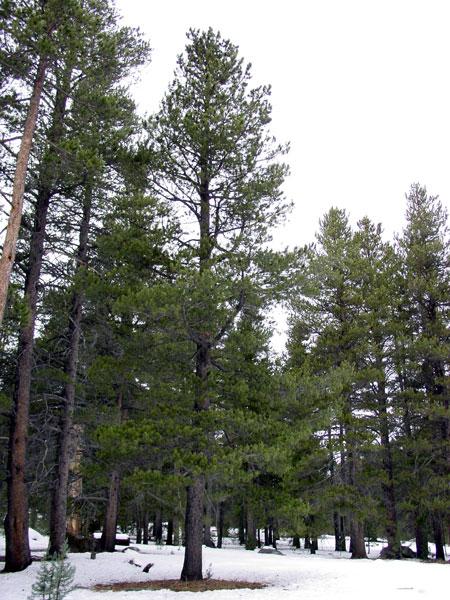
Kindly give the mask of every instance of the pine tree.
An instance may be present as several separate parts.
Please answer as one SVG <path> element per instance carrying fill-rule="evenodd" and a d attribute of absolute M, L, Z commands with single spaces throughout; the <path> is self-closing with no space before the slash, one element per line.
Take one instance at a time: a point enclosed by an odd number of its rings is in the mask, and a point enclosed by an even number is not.
<path fill-rule="evenodd" d="M 51 560 L 46 560 L 42 561 L 37 577 L 37 581 L 32 586 L 32 593 L 27 600 L 62 600 L 74 589 L 73 582 L 76 568 L 67 561 L 67 543 L 60 554 L 54 554 Z"/>
<path fill-rule="evenodd" d="M 189 31 L 185 54 L 179 57 L 175 78 L 153 123 L 150 146 L 155 161 L 150 173 L 150 182 L 154 193 L 176 206 L 183 224 L 183 231 L 180 241 L 184 250 L 184 266 L 179 282 L 185 337 L 194 347 L 195 396 L 191 416 L 193 422 L 200 422 L 214 401 L 211 388 L 216 351 L 232 329 L 239 315 L 255 294 L 266 295 L 275 288 L 275 277 L 271 277 L 271 272 L 280 271 L 280 259 L 262 249 L 269 238 L 268 230 L 285 212 L 280 186 L 287 172 L 287 167 L 276 160 L 286 149 L 273 143 L 266 127 L 270 120 L 269 87 L 261 87 L 249 91 L 250 66 L 244 67 L 235 46 L 210 29 L 206 32 Z M 193 474 L 187 490 L 186 525 L 186 553 L 181 579 L 192 580 L 202 579 L 202 531 L 205 472 Z M 200 440 L 196 451 L 201 457 L 204 441 Z M 195 227 L 189 224 L 194 219 Z"/>
<path fill-rule="evenodd" d="M 449 445 L 449 384 L 448 380 L 449 358 L 448 332 L 449 312 L 448 298 L 450 294 L 448 216 L 439 199 L 429 195 L 424 187 L 414 183 L 407 197 L 407 226 L 398 241 L 400 255 L 404 262 L 402 277 L 403 303 L 403 335 L 399 343 L 401 354 L 399 373 L 403 378 L 403 438 L 414 477 L 407 482 L 415 519 L 418 554 L 427 557 L 427 528 L 431 527 L 436 545 L 436 558 L 444 559 L 444 536 L 445 516 L 448 512 L 448 493 L 445 482 L 448 474 Z"/>

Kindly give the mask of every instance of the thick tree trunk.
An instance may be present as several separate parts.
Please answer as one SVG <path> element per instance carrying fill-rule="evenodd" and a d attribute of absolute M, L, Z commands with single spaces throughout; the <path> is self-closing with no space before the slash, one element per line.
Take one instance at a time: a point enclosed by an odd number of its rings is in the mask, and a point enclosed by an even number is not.
<path fill-rule="evenodd" d="M 162 513 L 161 509 L 157 509 L 155 513 L 154 526 L 154 539 L 156 544 L 162 544 L 163 527 L 162 526 Z"/>
<path fill-rule="evenodd" d="M 28 320 L 21 330 L 19 339 L 15 389 L 13 399 L 13 411 L 11 417 L 7 477 L 7 486 L 8 506 L 5 521 L 6 553 L 5 571 L 20 571 L 27 567 L 31 561 L 28 538 L 28 492 L 25 480 L 26 456 L 28 437 L 29 413 L 34 338 L 39 278 L 41 270 L 47 213 L 51 194 L 48 188 L 40 190 L 37 203 L 35 221 L 31 242 L 29 263 L 25 283 L 25 298 L 28 311 Z"/>
<path fill-rule="evenodd" d="M 16 248 L 20 227 L 23 208 L 23 200 L 28 163 L 38 116 L 40 102 L 48 64 L 48 56 L 42 56 L 39 61 L 25 124 L 22 138 L 17 158 L 12 194 L 12 203 L 3 247 L 3 251 L 0 261 L 0 329 L 2 324 L 6 303 L 11 272 L 15 260 Z M 11 553 L 5 569 L 16 571 L 24 569 L 29 563 L 30 559 L 17 556 L 18 561 L 16 565 Z M 11 534 L 13 525 L 11 522 L 8 526 Z M 25 547 L 19 554 L 27 553 Z M 17 527 L 22 527 L 17 521 Z"/>
<path fill-rule="evenodd" d="M 119 473 L 115 470 L 111 473 L 107 507 L 102 534 L 100 542 L 100 547 L 102 551 L 110 552 L 114 552 L 115 548 L 118 510 L 119 503 L 120 481 Z"/>
<path fill-rule="evenodd" d="M 293 538 L 293 547 L 297 549 L 300 549 L 301 547 L 300 538 L 298 535 L 294 535 Z"/>
<path fill-rule="evenodd" d="M 28 500 L 25 482 L 25 469 L 32 371 L 33 352 L 39 278 L 41 273 L 48 208 L 53 192 L 54 183 L 58 174 L 54 164 L 48 157 L 54 156 L 54 145 L 59 142 L 63 134 L 63 125 L 67 99 L 68 82 L 72 70 L 68 67 L 61 78 L 55 100 L 51 126 L 48 133 L 49 148 L 41 163 L 34 223 L 30 244 L 30 253 L 25 282 L 24 296 L 28 311 L 28 319 L 20 333 L 19 340 L 13 413 L 11 419 L 7 482 L 8 490 L 8 510 L 5 521 L 6 549 L 6 559 L 5 570 L 12 571 L 21 570 L 27 566 L 31 560 L 28 539 L 27 522 Z M 22 174 L 25 178 L 26 163 Z"/>
<path fill-rule="evenodd" d="M 205 479 L 203 475 L 199 475 L 194 478 L 192 483 L 187 489 L 187 496 L 185 526 L 186 547 L 183 566 L 180 579 L 184 581 L 194 581 L 203 579 L 202 570 L 202 553 L 203 521 L 203 503 L 205 487 Z"/>
<path fill-rule="evenodd" d="M 350 530 L 352 559 L 358 559 L 367 558 L 366 550 L 365 546 L 363 525 L 360 520 L 352 516 Z"/>
<path fill-rule="evenodd" d="M 253 514 L 251 507 L 247 507 L 247 517 L 246 522 L 247 520 L 246 535 L 246 542 L 245 546 L 247 550 L 253 550 L 257 547 L 256 534 L 256 529 Z"/>
<path fill-rule="evenodd" d="M 66 535 L 67 509 L 67 497 L 70 459 L 70 446 L 75 399 L 77 372 L 81 331 L 82 311 L 84 300 L 84 291 L 82 285 L 81 289 L 75 289 L 72 295 L 71 308 L 69 316 L 69 345 L 65 368 L 66 381 L 63 402 L 63 408 L 60 421 L 60 433 L 58 441 L 58 455 L 57 473 L 53 488 L 50 517 L 50 541 L 49 554 L 62 553 Z M 88 240 L 92 199 L 92 185 L 90 181 L 85 190 L 83 206 L 83 215 L 80 229 L 79 244 L 77 255 L 76 279 L 77 285 L 86 268 L 88 247 Z"/>
<path fill-rule="evenodd" d="M 435 545 L 436 553 L 436 560 L 445 561 L 444 543 L 444 538 L 441 515 L 437 514 L 434 514 L 432 519 L 433 531 L 433 536 Z"/>
<path fill-rule="evenodd" d="M 418 512 L 417 511 L 415 519 L 415 528 L 416 550 L 417 558 L 424 560 L 428 560 L 428 535 L 427 518 L 425 514 Z"/>
<path fill-rule="evenodd" d="M 316 536 L 311 537 L 310 552 L 312 554 L 316 554 L 316 552 L 318 549 L 318 541 Z"/>
<path fill-rule="evenodd" d="M 333 514 L 333 518 L 335 535 L 335 551 L 346 551 L 346 544 L 344 528 L 343 518 L 336 510 Z"/>

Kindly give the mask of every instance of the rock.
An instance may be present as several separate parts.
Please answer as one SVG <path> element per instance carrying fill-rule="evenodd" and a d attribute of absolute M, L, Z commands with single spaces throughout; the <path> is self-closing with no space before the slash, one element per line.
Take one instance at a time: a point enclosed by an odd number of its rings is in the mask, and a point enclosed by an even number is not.
<path fill-rule="evenodd" d="M 416 558 L 416 554 L 410 547 L 406 546 L 400 546 L 400 552 L 401 558 Z M 382 548 L 380 555 L 380 558 L 385 559 L 394 559 L 398 558 L 389 546 Z"/>
<path fill-rule="evenodd" d="M 262 547 L 258 552 L 258 553 L 269 554 L 275 554 L 282 555 L 284 554 L 277 549 L 272 547 Z"/>
<path fill-rule="evenodd" d="M 403 558 L 415 558 L 417 557 L 416 552 L 415 552 L 408 546 L 401 546 L 401 554 Z"/>

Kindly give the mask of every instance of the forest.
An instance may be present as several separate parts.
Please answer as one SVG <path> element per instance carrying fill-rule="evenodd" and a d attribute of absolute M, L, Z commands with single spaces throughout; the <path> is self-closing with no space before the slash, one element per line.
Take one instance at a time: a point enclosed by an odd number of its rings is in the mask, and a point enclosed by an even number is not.
<path fill-rule="evenodd" d="M 49 533 L 49 555 L 61 554 L 67 538 L 71 550 L 90 551 L 93 531 L 102 531 L 98 551 L 114 552 L 117 531 L 136 535 L 138 542 L 185 546 L 181 580 L 203 579 L 202 547 L 217 545 L 234 529 L 245 549 L 274 545 L 281 535 L 315 552 L 319 535 L 333 534 L 336 551 L 350 550 L 352 558 L 366 558 L 366 540 L 386 539 L 385 558 L 402 559 L 402 540 L 415 539 L 418 559 L 429 559 L 429 542 L 435 543 L 435 560 L 446 560 L 449 520 L 450 241 L 446 208 L 422 183 L 412 183 L 405 195 L 405 228 L 387 242 L 382 225 L 364 217 L 354 226 L 346 209 L 332 206 L 319 222 L 315 243 L 277 251 L 271 241 L 277 226 L 289 217 L 291 203 L 283 193 L 290 144 L 278 142 L 271 133 L 270 85 L 253 87 L 251 69 L 234 43 L 215 31 L 191 29 L 158 113 L 141 116 L 130 91 L 134 76 L 151 60 L 151 46 L 138 29 L 122 26 L 112 0 L 0 0 L 0 187 L 4 239 L 0 270 L 0 504 L 6 542 L 5 572 L 23 571 L 32 563 L 27 528 Z M 281 310 L 288 314 L 288 342 L 283 354 L 272 351 L 273 314 Z"/>

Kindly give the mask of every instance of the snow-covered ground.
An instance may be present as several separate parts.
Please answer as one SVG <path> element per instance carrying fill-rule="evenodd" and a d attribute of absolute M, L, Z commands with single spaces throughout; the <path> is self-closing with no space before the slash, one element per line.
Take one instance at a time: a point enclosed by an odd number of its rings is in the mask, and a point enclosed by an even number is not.
<path fill-rule="evenodd" d="M 210 570 L 213 578 L 245 580 L 266 583 L 268 587 L 258 590 L 245 589 L 202 592 L 200 600 L 280 600 L 281 594 L 284 600 L 327 600 L 331 597 L 335 600 L 378 600 L 382 598 L 389 600 L 411 600 L 415 598 L 434 600 L 438 597 L 445 597 L 450 585 L 450 565 L 424 563 L 416 560 L 388 561 L 377 559 L 381 544 L 371 545 L 370 560 L 348 560 L 349 553 L 336 553 L 332 551 L 333 538 L 325 536 L 319 540 L 319 552 L 311 556 L 307 550 L 294 550 L 284 542 L 279 545 L 283 555 L 263 554 L 247 551 L 229 541 L 222 550 L 204 548 L 203 557 L 204 571 Z M 89 554 L 70 554 L 69 561 L 76 566 L 75 584 L 77 588 L 68 596 L 66 600 L 193 600 L 192 592 L 174 592 L 170 590 L 130 592 L 95 592 L 88 588 L 97 583 L 108 583 L 124 581 L 143 581 L 178 578 L 181 571 L 184 548 L 149 545 L 134 545 L 130 548 L 117 547 L 119 551 L 113 554 L 98 554 L 94 561 Z M 0 600 L 27 600 L 39 567 L 38 561 L 22 573 L 0 574 Z M 30 538 L 33 555 L 46 548 L 47 538 L 31 531 Z M 141 571 L 150 561 L 153 565 L 148 574 Z M 0 554 L 4 553 L 4 542 L 0 537 Z"/>

